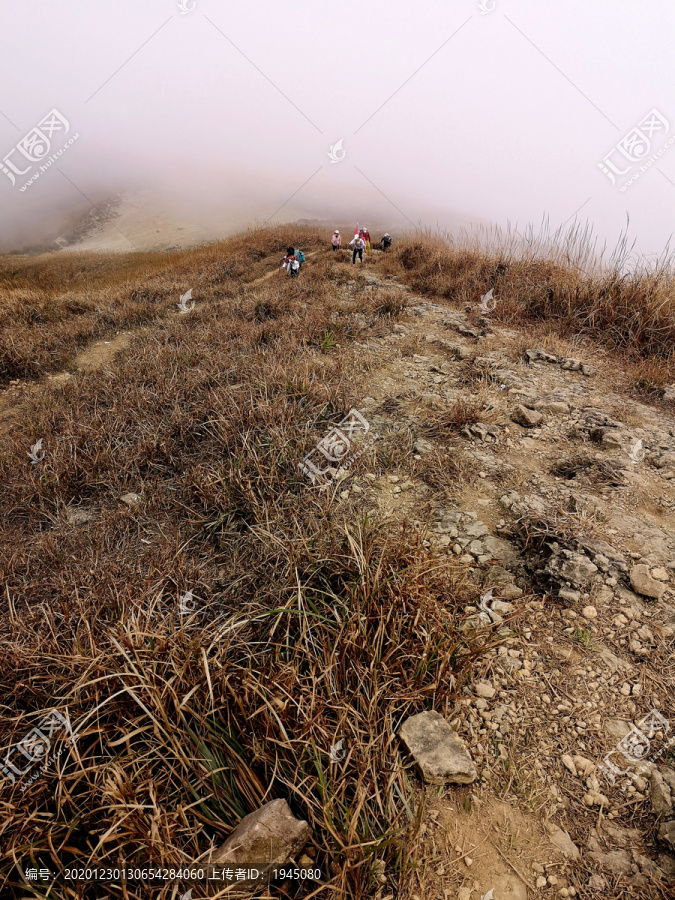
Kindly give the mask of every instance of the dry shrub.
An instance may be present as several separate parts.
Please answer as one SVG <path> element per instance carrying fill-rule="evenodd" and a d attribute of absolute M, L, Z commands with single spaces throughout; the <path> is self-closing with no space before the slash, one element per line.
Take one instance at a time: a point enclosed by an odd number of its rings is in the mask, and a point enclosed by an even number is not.
<path fill-rule="evenodd" d="M 448 411 L 435 416 L 426 422 L 423 430 L 426 435 L 436 437 L 444 435 L 449 431 L 459 432 L 468 425 L 474 424 L 481 420 L 482 403 L 469 399 L 459 398 L 452 405 Z"/>

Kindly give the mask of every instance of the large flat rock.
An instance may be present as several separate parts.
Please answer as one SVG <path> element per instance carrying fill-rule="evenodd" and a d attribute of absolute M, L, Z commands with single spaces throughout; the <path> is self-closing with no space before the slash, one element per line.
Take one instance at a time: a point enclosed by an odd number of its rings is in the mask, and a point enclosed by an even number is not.
<path fill-rule="evenodd" d="M 471 784 L 477 777 L 476 769 L 464 742 L 457 735 L 443 717 L 435 711 L 426 711 L 408 718 L 401 727 L 399 734 L 403 742 L 413 757 L 425 782 L 432 784 L 454 783 L 461 784 Z"/>
<path fill-rule="evenodd" d="M 297 856 L 310 838 L 310 830 L 307 822 L 294 817 L 285 800 L 277 799 L 266 804 L 244 818 L 234 830 L 226 842 L 219 849 L 215 850 L 212 857 L 209 861 L 209 865 L 247 866 L 251 864 L 262 866 L 284 866 Z"/>

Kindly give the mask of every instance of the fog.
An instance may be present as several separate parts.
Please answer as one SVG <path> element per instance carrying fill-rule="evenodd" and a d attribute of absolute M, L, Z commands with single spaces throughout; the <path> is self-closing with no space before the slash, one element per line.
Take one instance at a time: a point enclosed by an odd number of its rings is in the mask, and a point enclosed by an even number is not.
<path fill-rule="evenodd" d="M 177 228 L 186 242 L 230 233 L 245 224 L 314 218 L 328 223 L 350 221 L 396 230 L 424 227 L 454 230 L 482 223 L 523 227 L 548 215 L 552 228 L 576 221 L 590 223 L 600 240 L 612 245 L 624 228 L 642 254 L 661 253 L 672 233 L 675 197 L 675 109 L 671 86 L 675 11 L 671 0 L 568 0 L 564 3 L 524 0 L 431 0 L 414 3 L 392 0 L 357 3 L 190 0 L 176 0 L 59 0 L 5 1 L 2 6 L 0 136 L 0 247 L 17 251 L 51 242 L 106 199 L 122 196 L 115 249 L 132 249 L 175 240 Z M 22 190 L 51 157 L 53 162 Z"/>

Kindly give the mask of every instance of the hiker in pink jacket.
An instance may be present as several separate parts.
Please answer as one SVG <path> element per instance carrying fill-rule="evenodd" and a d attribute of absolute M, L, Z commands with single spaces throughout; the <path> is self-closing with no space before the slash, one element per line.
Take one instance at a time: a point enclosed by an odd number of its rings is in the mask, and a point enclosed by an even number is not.
<path fill-rule="evenodd" d="M 339 230 L 336 230 L 333 235 L 331 239 L 332 248 L 334 252 L 339 249 L 340 249 L 341 245 L 341 238 Z"/>

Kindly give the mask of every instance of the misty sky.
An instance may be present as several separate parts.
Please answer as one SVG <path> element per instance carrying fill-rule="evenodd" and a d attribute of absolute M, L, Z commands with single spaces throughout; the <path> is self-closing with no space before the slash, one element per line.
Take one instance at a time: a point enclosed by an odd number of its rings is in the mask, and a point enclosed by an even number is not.
<path fill-rule="evenodd" d="M 662 251 L 673 230 L 675 199 L 675 98 L 672 91 L 675 6 L 671 0 L 481 0 L 491 10 L 482 15 L 478 0 L 378 0 L 374 2 L 182 0 L 190 10 L 183 14 L 176 0 L 3 0 L 0 63 L 0 163 L 29 172 L 11 178 L 0 170 L 0 245 L 15 248 L 48 231 L 63 213 L 84 211 L 110 193 L 146 189 L 182 210 L 179 215 L 280 221 L 305 216 L 337 221 L 450 227 L 471 222 L 526 225 L 548 215 L 552 228 L 574 218 L 590 222 L 601 239 L 612 244 L 630 216 L 629 236 L 646 255 Z M 29 138 L 26 155 L 13 148 L 54 108 L 68 121 L 68 134 L 57 119 L 49 150 Z M 24 192 L 19 188 L 73 136 L 79 135 Z M 332 164 L 328 152 L 341 139 L 345 157 Z M 607 157 L 616 173 L 614 185 L 599 166 Z M 660 150 L 660 154 L 625 191 L 619 190 Z"/>

